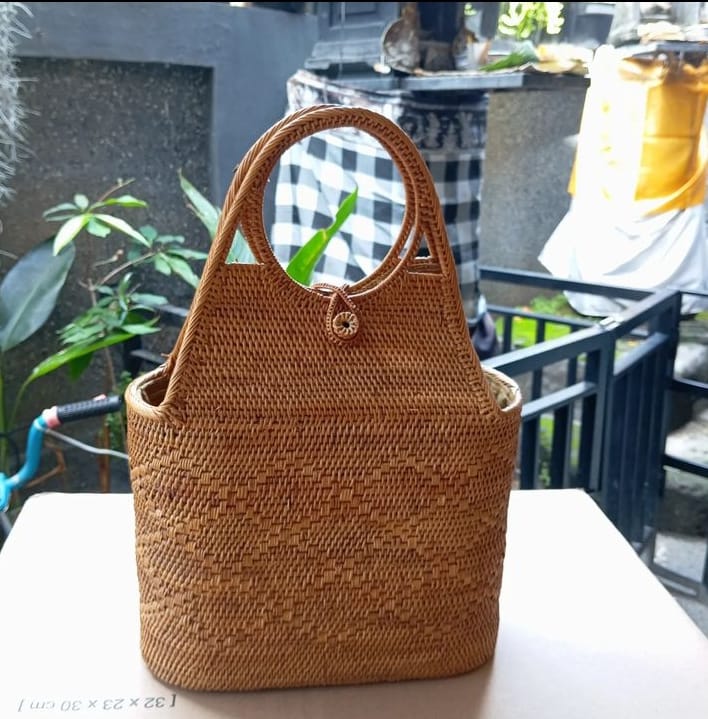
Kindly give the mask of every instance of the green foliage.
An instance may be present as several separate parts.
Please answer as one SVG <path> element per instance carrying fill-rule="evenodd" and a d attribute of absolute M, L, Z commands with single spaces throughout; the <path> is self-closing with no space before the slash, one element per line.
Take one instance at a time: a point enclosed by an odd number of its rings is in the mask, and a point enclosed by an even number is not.
<path fill-rule="evenodd" d="M 56 304 L 58 295 L 65 281 L 74 259 L 74 247 L 65 249 L 55 257 L 52 251 L 53 238 L 51 238 L 32 249 L 11 268 L 0 283 L 0 472 L 5 469 L 7 453 L 7 442 L 5 435 L 13 423 L 15 411 L 9 412 L 3 372 L 5 353 L 15 348 L 35 333 L 45 324 Z M 15 400 L 15 409 L 21 395 L 21 389 Z"/>
<path fill-rule="evenodd" d="M 99 286 L 97 290 L 101 297 L 93 306 L 61 330 L 59 334 L 62 344 L 73 345 L 85 342 L 94 342 L 116 331 L 121 331 L 138 335 L 146 334 L 155 331 L 154 324 L 156 317 L 148 321 L 141 320 L 140 310 L 153 311 L 155 307 L 167 302 L 166 298 L 150 295 L 150 304 L 141 303 L 141 296 L 130 286 L 131 274 L 127 272 L 116 286 Z"/>
<path fill-rule="evenodd" d="M 216 234 L 220 213 L 219 208 L 215 206 L 200 193 L 183 175 L 180 170 L 179 179 L 181 188 L 190 203 L 190 208 L 194 213 L 202 222 L 209 232 L 209 236 L 213 238 Z"/>
<path fill-rule="evenodd" d="M 293 279 L 306 286 L 310 285 L 315 267 L 325 251 L 328 244 L 355 210 L 358 194 L 358 187 L 341 202 L 334 220 L 329 227 L 315 231 L 313 235 L 298 251 L 288 264 L 286 271 Z M 213 239 L 216 233 L 220 210 L 212 204 L 180 173 L 180 182 L 182 189 L 190 203 L 190 208 L 206 227 Z M 251 263 L 255 261 L 247 242 L 241 233 L 237 228 L 227 259 L 227 263 Z"/>
<path fill-rule="evenodd" d="M 529 63 L 537 61 L 538 58 L 532 46 L 523 47 L 514 51 L 494 62 L 480 67 L 480 71 L 488 72 L 505 69 L 511 69 L 517 67 L 521 67 Z"/>
<path fill-rule="evenodd" d="M 69 346 L 47 358 L 34 367 L 25 384 L 26 385 L 35 380 L 57 370 L 62 367 L 67 366 L 73 379 L 77 379 L 87 367 L 95 352 L 126 341 L 136 334 L 127 332 L 110 335 L 93 343 Z"/>
<path fill-rule="evenodd" d="M 161 274 L 176 276 L 193 288 L 197 286 L 199 278 L 189 263 L 206 259 L 205 253 L 185 248 L 183 236 L 162 234 L 153 226 L 145 225 L 136 230 L 126 219 L 106 213 L 117 210 L 147 208 L 146 202 L 131 195 L 110 196 L 125 186 L 124 182 L 91 204 L 84 194 L 76 194 L 71 202 L 64 202 L 46 211 L 43 216 L 48 220 L 62 222 L 54 240 L 54 253 L 72 245 L 83 231 L 96 238 L 103 239 L 114 233 L 122 236 L 125 246 L 110 258 L 94 263 L 93 270 L 112 267 L 106 274 L 85 278 L 83 284 L 89 290 L 89 307 L 58 333 L 62 349 L 35 367 L 29 378 L 33 379 L 67 365 L 70 373 L 75 379 L 85 370 L 96 352 L 135 336 L 157 332 L 158 307 L 167 302 L 166 298 L 139 293 L 132 281 L 132 270 L 139 265 L 148 265 Z M 111 366 L 108 374 L 115 376 Z"/>
<path fill-rule="evenodd" d="M 512 347 L 516 349 L 524 348 L 536 344 L 536 321 L 530 318 L 518 317 L 514 317 L 512 321 Z M 546 341 L 567 335 L 570 331 L 568 326 L 550 322 L 546 324 Z M 499 317 L 496 321 L 496 328 L 499 335 L 503 334 L 503 319 Z"/>
<path fill-rule="evenodd" d="M 557 35 L 562 28 L 564 21 L 562 16 L 564 3 L 556 2 L 510 2 L 502 4 L 498 25 L 500 34 L 515 38 L 517 40 L 526 40 L 538 37 L 542 31 L 550 35 Z"/>
<path fill-rule="evenodd" d="M 192 263 L 205 259 L 205 253 L 186 248 L 183 236 L 160 234 L 156 228 L 146 225 L 137 229 L 121 215 L 125 212 L 147 208 L 147 202 L 128 194 L 115 195 L 128 183 L 120 183 L 92 203 L 85 194 L 75 194 L 71 201 L 60 203 L 43 213 L 47 221 L 60 223 L 56 234 L 27 253 L 10 269 L 0 284 L 0 471 L 6 468 L 7 442 L 3 436 L 14 424 L 23 395 L 32 382 L 63 367 L 67 369 L 71 378 L 76 379 L 86 370 L 95 354 L 103 350 L 106 374 L 105 391 L 116 391 L 115 371 L 107 348 L 137 336 L 157 332 L 159 306 L 167 302 L 166 298 L 139 291 L 133 269 L 142 266 L 166 275 L 174 275 L 194 289 L 199 281 Z M 78 283 L 87 291 L 86 308 L 58 333 L 61 349 L 36 365 L 16 392 L 12 402 L 8 401 L 2 375 L 2 355 L 30 337 L 44 325 L 54 309 L 75 257 L 75 243 L 84 237 L 90 266 L 89 274 Z M 110 237 L 119 240 L 122 246 L 111 254 L 105 240 Z M 102 249 L 104 257 L 96 259 Z"/>
<path fill-rule="evenodd" d="M 128 253 L 128 258 L 136 264 L 144 262 L 148 262 L 152 264 L 155 270 L 165 275 L 176 275 L 192 287 L 196 289 L 200 278 L 192 269 L 189 263 L 194 260 L 199 261 L 206 259 L 206 253 L 183 247 L 185 241 L 183 236 L 169 235 L 160 235 L 154 227 L 148 225 L 140 228 L 140 233 L 149 251 L 142 254 L 140 248 L 135 248 Z"/>
<path fill-rule="evenodd" d="M 87 196 L 80 194 L 76 194 L 71 202 L 62 203 L 45 211 L 43 215 L 46 220 L 63 222 L 54 239 L 54 253 L 58 254 L 62 249 L 74 241 L 84 227 L 89 234 L 99 238 L 105 238 L 114 230 L 125 235 L 139 244 L 145 244 L 144 238 L 131 225 L 121 218 L 107 214 L 104 210 L 117 207 L 126 208 L 146 208 L 148 204 L 127 194 L 116 198 L 105 197 L 90 205 Z"/>
<path fill-rule="evenodd" d="M 334 220 L 328 227 L 317 231 L 297 252 L 287 265 L 287 275 L 305 286 L 310 285 L 315 266 L 324 252 L 328 244 L 355 209 L 358 195 L 358 187 L 346 197 L 339 207 Z"/>
<path fill-rule="evenodd" d="M 33 248 L 16 263 L 5 276 L 0 284 L 0 353 L 7 352 L 30 337 L 44 325 L 56 305 L 56 300 L 74 260 L 75 253 L 73 247 L 68 247 L 54 258 L 52 250 L 53 239 L 51 238 Z"/>
<path fill-rule="evenodd" d="M 580 317 L 571 307 L 563 293 L 560 293 L 549 297 L 542 295 L 533 298 L 530 302 L 530 306 L 531 310 L 537 313 L 542 314 L 569 317 Z"/>
<path fill-rule="evenodd" d="M 216 235 L 220 214 L 220 209 L 214 205 L 197 190 L 180 172 L 180 185 L 189 202 L 189 207 L 205 226 L 212 240 Z M 227 256 L 227 263 L 251 263 L 255 261 L 249 246 L 241 232 L 237 228 L 231 247 Z"/>

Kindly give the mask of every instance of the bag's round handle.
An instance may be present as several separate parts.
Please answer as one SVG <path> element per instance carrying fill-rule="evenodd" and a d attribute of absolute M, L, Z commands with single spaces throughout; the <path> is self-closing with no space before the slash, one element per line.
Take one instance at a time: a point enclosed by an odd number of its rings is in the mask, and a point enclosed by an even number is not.
<path fill-rule="evenodd" d="M 277 264 L 263 224 L 263 196 L 266 183 L 282 154 L 299 140 L 322 131 L 346 127 L 352 127 L 366 132 L 379 141 L 392 158 L 402 178 L 406 197 L 404 221 L 399 235 L 381 266 L 364 280 L 350 288 L 351 293 L 360 288 L 382 283 L 401 266 L 414 257 L 424 234 L 431 253 L 440 265 L 443 272 L 454 273 L 454 262 L 450 253 L 440 212 L 438 199 L 430 174 L 414 144 L 401 128 L 380 114 L 366 109 L 335 106 L 313 106 L 295 116 L 291 115 L 279 124 L 278 128 L 259 141 L 257 151 L 249 152 L 242 162 L 226 197 L 219 227 L 208 265 L 204 270 L 207 277 L 212 264 L 219 265 L 224 262 L 237 227 L 241 227 L 257 261 L 263 264 Z M 399 255 L 412 233 L 412 239 L 401 263 Z M 372 282 L 374 273 L 378 282 Z"/>
<path fill-rule="evenodd" d="M 206 284 L 209 274 L 215 271 L 217 267 L 225 262 L 236 231 L 236 220 L 227 218 L 226 209 L 233 206 L 239 188 L 267 142 L 292 122 L 310 114 L 321 113 L 324 109 L 338 107 L 333 105 L 315 105 L 302 108 L 289 114 L 272 126 L 255 141 L 237 167 L 224 200 L 219 223 L 208 261 L 202 274 L 202 284 Z M 400 260 L 400 255 L 411 233 L 414 217 L 414 208 L 412 203 L 406 203 L 404 215 L 398 237 L 382 262 L 366 277 L 357 283 L 354 287 L 362 290 L 371 285 L 376 285 L 381 276 L 385 276 Z M 182 326 L 172 351 L 167 359 L 167 366 L 171 368 L 180 349 L 187 326 L 186 321 Z M 413 179 L 407 174 L 402 177 L 405 188 L 413 187 Z"/>
<path fill-rule="evenodd" d="M 188 351 L 213 285 L 218 283 L 218 276 L 224 264 L 237 228 L 241 226 L 257 261 L 275 268 L 286 277 L 276 258 L 268 241 L 263 222 L 263 197 L 266 183 L 283 152 L 303 138 L 321 131 L 347 127 L 363 130 L 379 141 L 392 158 L 403 180 L 406 200 L 404 219 L 400 234 L 382 264 L 365 279 L 347 289 L 347 295 L 366 294 L 376 291 L 411 264 L 424 237 L 440 272 L 444 275 L 451 286 L 457 287 L 456 271 L 443 220 L 438 197 L 429 171 L 415 145 L 402 129 L 382 115 L 366 109 L 335 106 L 311 106 L 285 117 L 261 136 L 247 153 L 238 167 L 225 199 L 216 235 L 189 313 L 176 344 L 166 362 L 164 375 L 171 376 L 161 408 L 163 412 L 176 403 L 180 377 L 188 363 Z M 411 241 L 404 255 L 400 256 L 409 237 Z"/>

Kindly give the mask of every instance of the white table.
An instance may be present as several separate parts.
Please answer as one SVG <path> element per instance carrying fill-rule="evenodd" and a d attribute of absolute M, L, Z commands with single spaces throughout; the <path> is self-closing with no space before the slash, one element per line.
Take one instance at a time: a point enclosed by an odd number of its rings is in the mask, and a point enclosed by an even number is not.
<path fill-rule="evenodd" d="M 35 717 L 206 719 L 237 717 L 244 719 L 346 718 L 593 719 L 706 719 L 708 715 L 708 641 L 586 495 L 574 490 L 512 492 L 501 608 L 501 627 L 494 661 L 473 673 L 452 679 L 347 687 L 227 694 L 184 693 L 155 681 L 144 666 L 138 649 L 138 604 L 133 551 L 132 498 L 128 495 L 39 495 L 28 501 L 0 557 L 0 718 Z"/>

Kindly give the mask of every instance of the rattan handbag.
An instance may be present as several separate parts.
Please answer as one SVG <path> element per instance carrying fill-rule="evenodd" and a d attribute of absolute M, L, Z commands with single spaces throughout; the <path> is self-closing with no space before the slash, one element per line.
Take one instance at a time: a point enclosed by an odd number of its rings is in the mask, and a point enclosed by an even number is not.
<path fill-rule="evenodd" d="M 245 156 L 226 198 L 220 226 L 187 320 L 173 352 L 162 367 L 134 381 L 127 390 L 128 438 L 135 509 L 142 653 L 157 678 L 195 690 L 230 690 L 372 682 L 455 675 L 475 668 L 492 657 L 496 640 L 507 509 L 520 417 L 519 387 L 501 374 L 481 367 L 470 343 L 452 258 L 431 177 L 411 140 L 393 123 L 375 112 L 354 108 L 317 107 L 291 115 L 268 131 Z M 281 154 L 295 142 L 318 131 L 348 126 L 370 133 L 391 154 L 405 183 L 407 208 L 402 230 L 383 264 L 363 282 L 349 287 L 304 287 L 291 280 L 276 261 L 262 226 L 263 189 Z M 241 228 L 256 258 L 254 265 L 224 263 L 236 227 Z M 424 238 L 429 254 L 418 256 Z"/>

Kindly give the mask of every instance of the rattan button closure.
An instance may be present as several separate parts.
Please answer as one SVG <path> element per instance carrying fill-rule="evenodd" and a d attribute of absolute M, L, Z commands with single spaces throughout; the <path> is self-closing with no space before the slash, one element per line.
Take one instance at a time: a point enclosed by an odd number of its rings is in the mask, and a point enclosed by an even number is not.
<path fill-rule="evenodd" d="M 335 315 L 332 321 L 332 331 L 337 337 L 343 340 L 348 340 L 353 338 L 356 334 L 359 328 L 359 321 L 356 315 L 350 311 L 342 311 Z"/>
<path fill-rule="evenodd" d="M 326 317 L 326 327 L 327 335 L 331 341 L 340 345 L 354 338 L 357 334 L 360 327 L 360 323 L 357 313 L 357 307 L 347 292 L 347 286 L 338 286 L 325 283 L 317 283 L 311 288 L 322 290 L 330 294 L 329 302 Z M 342 304 L 348 309 L 337 312 L 338 306 Z"/>

